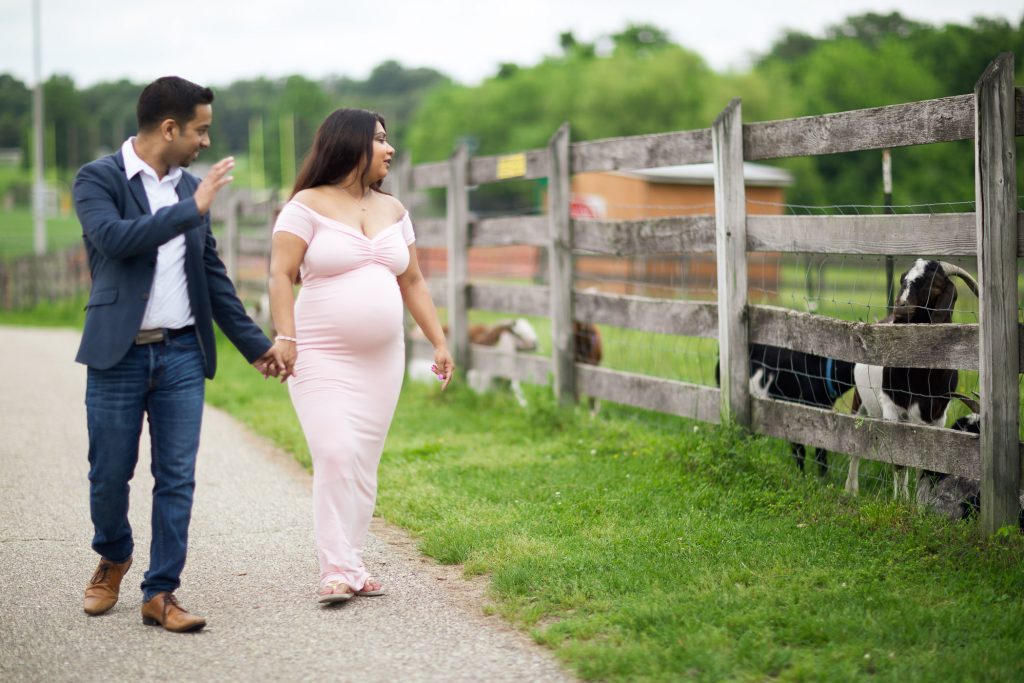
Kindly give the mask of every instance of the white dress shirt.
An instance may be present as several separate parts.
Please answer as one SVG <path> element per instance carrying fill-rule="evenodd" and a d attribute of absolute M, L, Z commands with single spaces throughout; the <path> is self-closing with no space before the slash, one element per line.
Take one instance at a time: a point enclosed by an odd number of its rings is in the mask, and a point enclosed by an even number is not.
<path fill-rule="evenodd" d="M 190 307 L 185 270 L 185 235 L 180 235 L 159 246 L 154 280 L 140 329 L 170 328 L 175 329 L 194 324 L 194 318 Z M 153 169 L 136 154 L 132 137 L 124 142 L 121 149 L 124 160 L 126 177 L 130 180 L 140 173 L 152 214 L 179 201 L 176 188 L 182 174 L 181 167 L 171 167 L 162 180 Z"/>

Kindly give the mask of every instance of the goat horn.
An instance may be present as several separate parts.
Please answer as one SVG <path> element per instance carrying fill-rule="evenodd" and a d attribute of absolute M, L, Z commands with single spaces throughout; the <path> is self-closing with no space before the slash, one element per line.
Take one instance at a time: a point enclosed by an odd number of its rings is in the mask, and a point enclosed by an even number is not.
<path fill-rule="evenodd" d="M 972 413 L 980 413 L 980 405 L 978 401 L 966 395 L 954 392 L 950 393 L 950 398 L 958 399 L 966 405 L 970 409 Z"/>
<path fill-rule="evenodd" d="M 968 286 L 977 298 L 979 294 L 979 286 L 975 278 L 966 271 L 958 266 L 946 262 L 938 261 L 948 276 L 956 276 L 961 278 Z"/>

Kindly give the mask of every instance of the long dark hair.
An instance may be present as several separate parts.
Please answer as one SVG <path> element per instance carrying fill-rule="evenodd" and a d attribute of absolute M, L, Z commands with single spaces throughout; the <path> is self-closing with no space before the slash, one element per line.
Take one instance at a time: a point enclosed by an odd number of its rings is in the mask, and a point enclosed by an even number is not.
<path fill-rule="evenodd" d="M 339 182 L 364 163 L 362 178 L 364 182 L 369 172 L 377 121 L 386 129 L 384 118 L 378 113 L 362 109 L 345 108 L 336 110 L 327 117 L 317 131 L 310 151 L 307 155 L 297 176 L 293 189 L 292 196 L 305 189 Z M 371 189 L 380 191 L 382 180 L 371 184 Z"/>

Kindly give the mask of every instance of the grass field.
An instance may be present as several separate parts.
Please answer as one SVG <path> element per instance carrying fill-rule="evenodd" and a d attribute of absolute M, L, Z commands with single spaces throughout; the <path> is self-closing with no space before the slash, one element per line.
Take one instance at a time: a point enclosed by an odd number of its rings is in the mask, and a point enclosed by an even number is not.
<path fill-rule="evenodd" d="M 34 231 L 34 220 L 31 210 L 27 208 L 17 208 L 10 211 L 0 211 L 0 259 L 11 258 L 33 253 L 34 245 L 33 237 Z M 81 229 L 76 216 L 72 215 L 47 218 L 47 244 L 50 251 L 59 250 L 82 242 Z"/>
<path fill-rule="evenodd" d="M 556 408 L 545 389 L 527 387 L 531 407 L 521 410 L 506 393 L 477 396 L 457 385 L 443 395 L 435 387 L 410 383 L 403 392 L 381 466 L 378 513 L 419 536 L 421 550 L 444 563 L 462 564 L 468 574 L 489 574 L 492 609 L 526 630 L 587 680 L 912 680 L 1015 680 L 1024 674 L 1023 612 L 1024 578 L 1019 570 L 1024 546 L 1016 535 L 979 543 L 973 523 L 951 524 L 871 494 L 852 500 L 836 485 L 797 476 L 785 444 L 683 420 L 606 404 L 597 419 L 580 410 Z M 283 387 L 266 382 L 224 347 L 221 376 L 209 386 L 209 398 L 294 453 L 308 466 L 308 454 Z"/>
<path fill-rule="evenodd" d="M 457 383 L 443 395 L 435 387 L 409 383 L 403 391 L 381 466 L 378 513 L 418 536 L 421 550 L 442 562 L 460 564 L 468 574 L 489 575 L 491 608 L 530 634 L 585 679 L 615 681 L 857 681 L 1012 681 L 1024 678 L 1023 541 L 1015 533 L 980 542 L 973 523 L 952 524 L 870 493 L 851 500 L 838 485 L 797 476 L 784 443 L 671 417 L 606 404 L 596 419 L 581 409 L 557 409 L 545 388 L 526 387 L 530 407 L 521 410 L 506 392 L 476 396 Z M 222 338 L 218 379 L 208 384 L 208 399 L 309 464 L 308 454 L 284 386 L 260 378 Z M 80 325 L 81 302 L 17 317 L 0 313 L 0 323 Z"/>

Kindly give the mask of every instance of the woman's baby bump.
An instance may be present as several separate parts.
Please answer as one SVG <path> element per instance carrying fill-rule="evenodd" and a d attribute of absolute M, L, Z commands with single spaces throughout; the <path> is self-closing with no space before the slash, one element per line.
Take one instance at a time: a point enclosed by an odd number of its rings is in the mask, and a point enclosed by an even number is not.
<path fill-rule="evenodd" d="M 304 286 L 299 295 L 295 307 L 297 334 L 300 346 L 312 345 L 317 347 L 336 346 L 354 350 L 378 347 L 383 344 L 394 342 L 403 336 L 403 303 L 395 275 L 384 266 L 374 264 Z"/>

